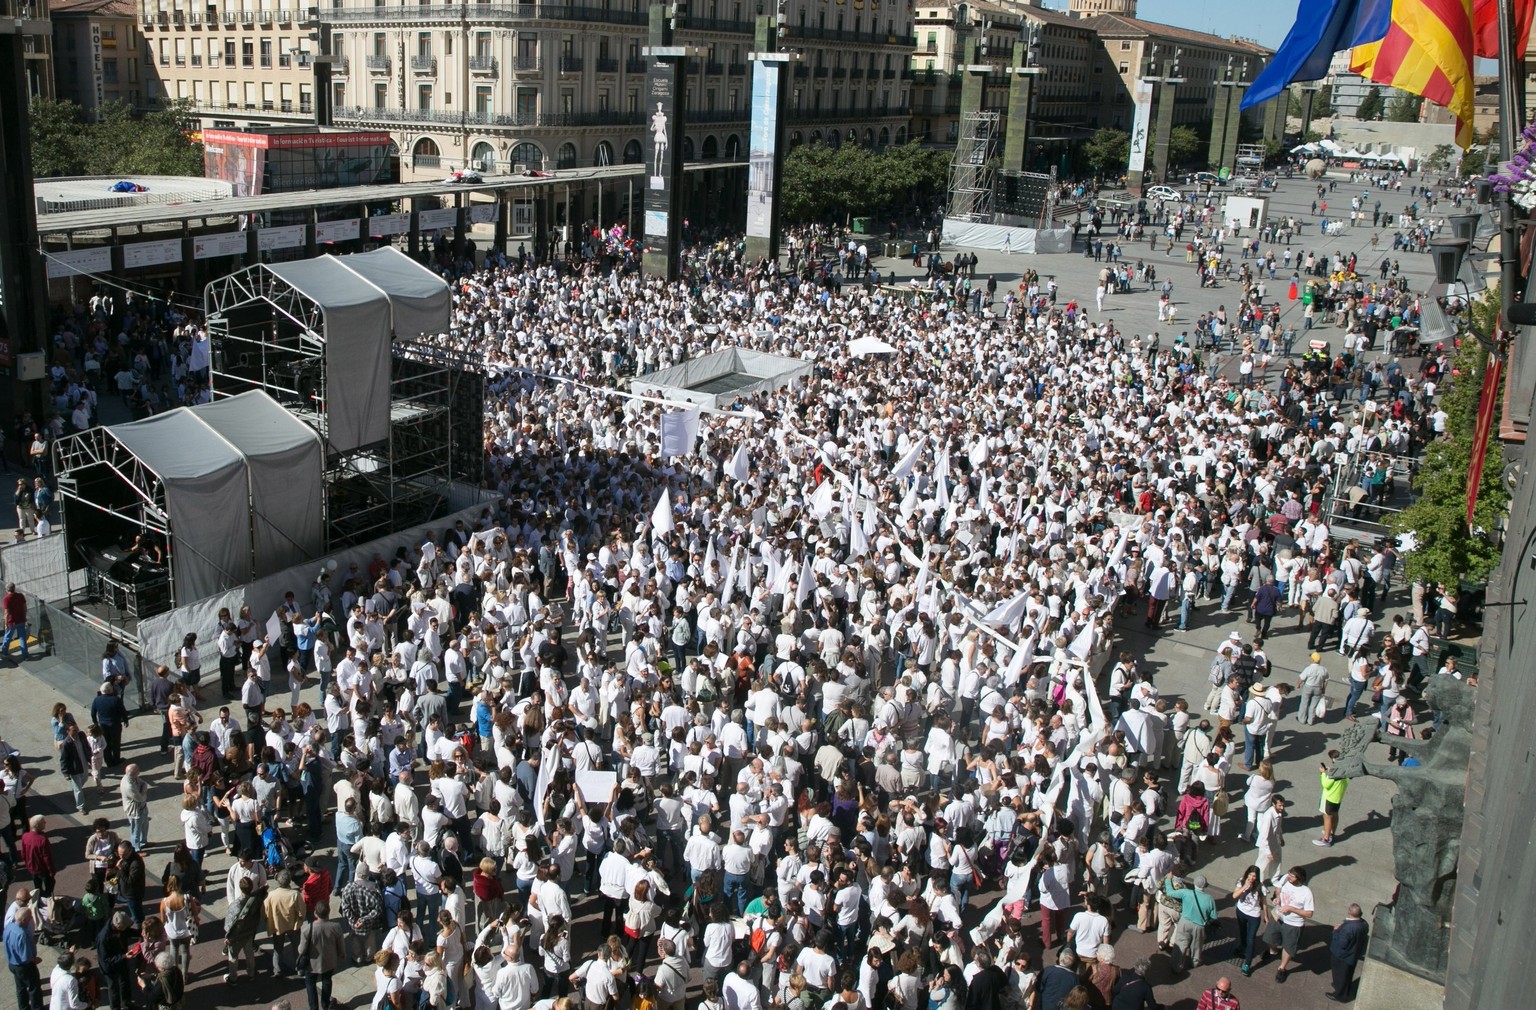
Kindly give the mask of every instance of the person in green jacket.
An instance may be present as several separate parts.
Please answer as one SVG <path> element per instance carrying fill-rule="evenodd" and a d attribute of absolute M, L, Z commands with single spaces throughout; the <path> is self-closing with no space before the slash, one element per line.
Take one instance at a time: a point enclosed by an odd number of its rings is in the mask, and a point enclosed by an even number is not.
<path fill-rule="evenodd" d="M 1315 845 L 1326 847 L 1331 845 L 1336 838 L 1338 822 L 1338 812 L 1349 783 L 1347 778 L 1331 778 L 1328 773 L 1328 763 L 1320 763 L 1320 770 L 1322 826 L 1322 837 L 1313 840 Z M 1336 762 L 1340 756 L 1338 751 L 1330 750 L 1327 755 L 1330 762 Z"/>
<path fill-rule="evenodd" d="M 1180 902 L 1181 914 L 1173 935 L 1173 949 L 1170 953 L 1173 971 L 1183 973 L 1200 965 L 1200 955 L 1205 943 L 1206 928 L 1218 917 L 1215 900 L 1204 890 L 1208 885 L 1207 877 L 1197 874 L 1189 882 L 1190 886 L 1174 886 L 1174 881 L 1181 878 L 1165 877 L 1163 883 L 1164 893 Z"/>

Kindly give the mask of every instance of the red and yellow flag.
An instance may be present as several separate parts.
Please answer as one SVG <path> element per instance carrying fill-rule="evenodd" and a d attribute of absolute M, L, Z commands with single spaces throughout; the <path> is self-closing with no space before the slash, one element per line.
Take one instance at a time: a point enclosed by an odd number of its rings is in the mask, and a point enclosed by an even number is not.
<path fill-rule="evenodd" d="M 1499 0 L 1473 0 L 1475 56 L 1491 59 L 1499 58 L 1498 28 L 1499 24 Z M 1524 53 L 1525 43 L 1531 32 L 1533 13 L 1536 9 L 1536 0 L 1513 0 L 1515 19 L 1513 38 L 1518 49 Z"/>
<path fill-rule="evenodd" d="M 1393 0 L 1390 27 L 1381 42 L 1357 47 L 1352 51 L 1351 70 L 1373 81 L 1423 97 L 1450 110 L 1457 118 L 1457 143 L 1465 149 L 1473 140 L 1473 0 Z"/>

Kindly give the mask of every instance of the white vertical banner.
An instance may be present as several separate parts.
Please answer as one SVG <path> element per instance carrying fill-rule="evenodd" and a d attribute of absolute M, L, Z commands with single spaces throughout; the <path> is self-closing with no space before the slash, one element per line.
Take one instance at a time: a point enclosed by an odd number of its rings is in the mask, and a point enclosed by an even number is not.
<path fill-rule="evenodd" d="M 1137 81 L 1134 99 L 1134 114 L 1129 149 L 1129 172 L 1143 172 L 1150 139 L 1149 135 L 1152 107 L 1153 84 L 1143 81 Z"/>

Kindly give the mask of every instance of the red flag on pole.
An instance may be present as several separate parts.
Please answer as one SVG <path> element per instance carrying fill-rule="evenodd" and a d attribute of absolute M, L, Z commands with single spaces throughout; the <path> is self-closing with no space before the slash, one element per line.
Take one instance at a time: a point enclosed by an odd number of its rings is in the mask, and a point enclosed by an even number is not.
<path fill-rule="evenodd" d="M 1503 361 L 1491 356 L 1485 374 L 1480 397 L 1468 474 L 1466 515 L 1468 527 L 1473 526 L 1473 517 L 1496 409 Z"/>

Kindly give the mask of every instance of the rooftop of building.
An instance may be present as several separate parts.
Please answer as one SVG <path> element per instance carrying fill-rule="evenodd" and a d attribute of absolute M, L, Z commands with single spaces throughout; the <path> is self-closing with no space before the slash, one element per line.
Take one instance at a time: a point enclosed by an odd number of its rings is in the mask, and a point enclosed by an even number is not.
<path fill-rule="evenodd" d="M 1207 47 L 1238 50 L 1264 56 L 1272 55 L 1273 51 L 1252 40 L 1239 38 L 1227 38 L 1176 26 L 1113 14 L 1104 14 L 1082 19 L 1079 23 L 1101 36 L 1115 38 L 1129 36 L 1145 36 Z"/>
<path fill-rule="evenodd" d="M 137 8 L 133 0 L 49 0 L 49 11 L 51 16 L 106 16 L 132 19 L 137 13 Z"/>

